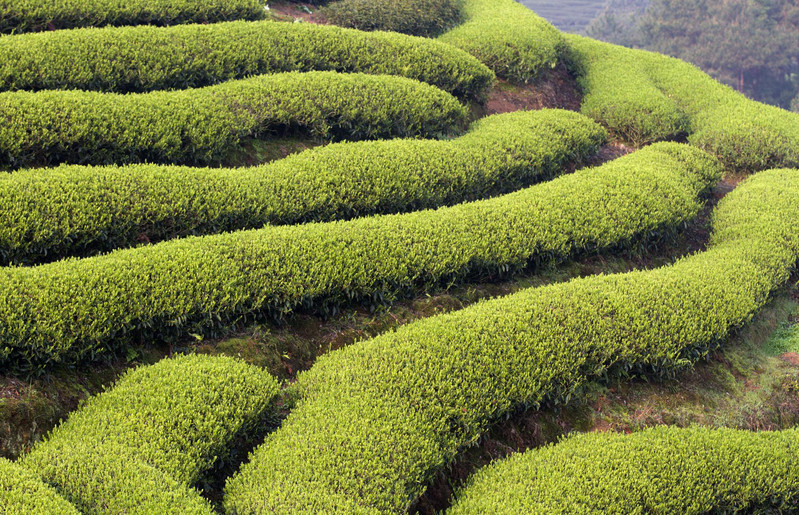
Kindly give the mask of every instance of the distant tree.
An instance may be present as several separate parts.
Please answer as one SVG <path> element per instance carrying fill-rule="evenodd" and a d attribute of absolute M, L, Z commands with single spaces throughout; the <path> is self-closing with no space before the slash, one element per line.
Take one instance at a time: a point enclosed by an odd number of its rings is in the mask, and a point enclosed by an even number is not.
<path fill-rule="evenodd" d="M 616 44 L 653 50 L 692 62 L 719 80 L 758 100 L 799 110 L 799 2 L 795 0 L 609 0 L 605 11 L 590 24 L 586 32 L 589 36 Z"/>
<path fill-rule="evenodd" d="M 653 0 L 639 22 L 638 44 L 646 48 L 675 56 L 693 63 L 717 78 L 754 98 L 787 107 L 797 91 L 796 75 L 799 70 L 799 9 L 794 0 Z"/>
<path fill-rule="evenodd" d="M 587 36 L 604 41 L 630 47 L 640 46 L 640 38 L 639 21 L 648 6 L 650 0 L 609 0 L 603 12 L 589 24 L 585 32 Z"/>

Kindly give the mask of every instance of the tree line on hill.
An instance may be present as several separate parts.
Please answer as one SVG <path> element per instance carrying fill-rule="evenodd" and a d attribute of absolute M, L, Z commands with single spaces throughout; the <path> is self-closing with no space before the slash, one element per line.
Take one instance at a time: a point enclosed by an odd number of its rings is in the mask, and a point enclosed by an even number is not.
<path fill-rule="evenodd" d="M 604 12 L 587 27 L 586 34 L 590 37 L 630 47 L 643 48 L 674 56 L 697 65 L 717 79 L 731 86 L 755 100 L 799 111 L 799 3 L 795 0 L 610 0 Z"/>

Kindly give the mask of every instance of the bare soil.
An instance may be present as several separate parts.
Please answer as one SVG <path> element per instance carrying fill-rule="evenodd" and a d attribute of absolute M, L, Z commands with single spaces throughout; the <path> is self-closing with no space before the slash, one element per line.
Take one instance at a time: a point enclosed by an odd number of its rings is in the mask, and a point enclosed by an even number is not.
<path fill-rule="evenodd" d="M 521 110 L 536 110 L 548 108 L 555 108 L 579 111 L 582 95 L 575 79 L 562 63 L 552 70 L 546 72 L 535 82 L 528 84 L 514 84 L 501 79 L 489 94 L 485 107 L 485 115 L 499 114 Z"/>
<path fill-rule="evenodd" d="M 280 1 L 272 3 L 268 3 L 270 15 L 278 21 L 283 21 L 292 22 L 301 21 L 316 24 L 326 25 L 328 22 L 320 10 L 320 6 L 305 2 L 289 2 Z"/>

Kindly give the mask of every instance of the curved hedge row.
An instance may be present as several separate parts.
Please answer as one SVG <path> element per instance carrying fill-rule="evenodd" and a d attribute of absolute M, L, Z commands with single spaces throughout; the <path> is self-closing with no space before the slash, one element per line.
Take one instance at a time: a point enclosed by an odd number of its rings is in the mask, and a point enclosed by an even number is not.
<path fill-rule="evenodd" d="M 426 140 L 400 140 L 335 144 L 306 151 L 268 165 L 244 169 L 202 169 L 140 165 L 100 168 L 69 166 L 0 175 L 0 262 L 29 263 L 40 257 L 54 258 L 130 246 L 145 239 L 153 242 L 181 236 L 254 228 L 269 224 L 288 224 L 349 218 L 378 213 L 390 213 L 436 207 L 483 198 L 528 186 L 534 181 L 561 172 L 564 165 L 594 153 L 607 137 L 601 126 L 579 114 L 566 111 L 536 111 L 497 115 L 475 122 L 468 134 L 450 141 Z"/>
<path fill-rule="evenodd" d="M 0 460 L 0 511 L 6 515 L 79 515 L 77 509 L 62 497 L 52 488 L 44 484 L 38 476 L 22 467 L 1 457 Z"/>
<path fill-rule="evenodd" d="M 463 0 L 462 6 L 465 23 L 442 35 L 438 39 L 468 52 L 483 62 L 499 76 L 513 81 L 526 82 L 534 80 L 543 70 L 556 67 L 566 47 L 563 35 L 545 20 L 514 0 Z"/>
<path fill-rule="evenodd" d="M 23 466 L 37 473 L 86 513 L 214 513 L 207 501 L 191 488 L 225 451 L 238 433 L 258 423 L 279 390 L 278 383 L 265 371 L 230 358 L 202 356 L 183 356 L 131 371 L 122 377 L 112 389 L 89 400 L 20 461 Z"/>
<path fill-rule="evenodd" d="M 264 4 L 259 0 L 127 0 L 123 2 L 115 0 L 0 0 L 0 34 L 4 34 L 91 26 L 152 24 L 157 25 L 168 25 L 186 23 L 208 23 L 240 19 L 254 20 L 264 18 Z"/>
<path fill-rule="evenodd" d="M 125 95 L 78 91 L 0 92 L 0 110 L 7 121 L 0 126 L 0 165 L 21 166 L 67 162 L 99 164 L 141 162 L 217 163 L 244 137 L 257 137 L 288 129 L 307 131 L 318 137 L 360 139 L 396 136 L 428 136 L 448 131 L 465 121 L 466 110 L 454 97 L 434 87 L 407 78 L 328 72 L 310 72 L 259 76 L 198 89 Z"/>
<path fill-rule="evenodd" d="M 424 490 L 431 476 L 451 461 L 461 447 L 474 443 L 494 420 L 514 408 L 567 399 L 581 384 L 617 370 L 648 369 L 665 372 L 702 356 L 766 303 L 771 290 L 788 279 L 799 253 L 799 178 L 796 171 L 785 170 L 757 175 L 723 199 L 715 214 L 711 250 L 678 261 L 675 265 L 651 271 L 591 277 L 529 290 L 401 327 L 396 331 L 322 356 L 311 369 L 298 377 L 299 403 L 278 431 L 271 434 L 237 476 L 227 482 L 225 505 L 229 512 L 239 514 L 307 511 L 360 513 L 404 511 Z"/>
<path fill-rule="evenodd" d="M 402 327 L 398 331 L 322 356 L 310 371 L 299 377 L 300 402 L 277 432 L 271 434 L 238 476 L 227 483 L 225 506 L 230 513 L 309 512 L 399 512 L 407 509 L 434 473 L 446 464 L 461 446 L 477 439 L 490 420 L 518 404 L 540 402 L 546 395 L 567 394 L 572 388 L 571 379 L 601 366 L 590 358 L 619 349 L 603 343 L 620 333 L 613 329 L 613 309 L 625 296 L 607 299 L 590 284 L 596 279 L 529 291 Z M 665 217 L 659 224 L 682 224 L 700 205 L 695 195 L 717 178 L 719 170 L 711 157 L 698 150 L 674 144 L 654 146 L 583 175 L 585 179 L 603 177 L 611 187 L 605 208 L 583 197 L 576 202 L 582 209 L 569 225 L 586 226 L 585 239 L 606 223 L 632 232 L 650 230 L 651 217 Z M 632 202 L 641 204 L 637 215 L 628 210 L 616 211 L 611 200 L 632 194 L 644 194 Z M 559 195 L 592 196 L 591 187 L 585 184 L 556 190 Z M 550 239 L 572 232 L 555 224 L 547 225 Z M 582 217 L 595 211 L 608 215 L 600 226 Z M 600 339 L 590 351 L 581 351 L 580 344 L 589 336 Z M 548 208 L 568 217 L 561 206 L 542 196 Z M 591 309 L 600 309 L 597 323 L 589 314 Z M 655 172 L 656 164 L 666 165 L 665 174 Z M 668 338 L 669 333 L 654 332 L 650 337 Z M 668 187 L 681 181 L 680 194 Z M 524 224 L 519 220 L 509 220 L 510 225 Z"/>
<path fill-rule="evenodd" d="M 494 74 L 477 60 L 463 51 L 436 41 L 389 33 L 368 33 L 329 26 L 262 21 L 178 26 L 165 28 L 148 26 L 59 31 L 0 38 L 0 90 L 80 89 L 113 92 L 142 92 L 163 89 L 194 88 L 259 74 L 295 71 L 323 71 L 355 72 L 403 76 L 431 84 L 462 98 L 482 98 L 493 83 Z"/>
<path fill-rule="evenodd" d="M 338 0 L 333 2 L 322 11 L 324 18 L 329 22 L 337 25 L 369 31 L 390 31 L 427 37 L 431 37 L 451 28 L 459 22 L 461 17 L 459 0 L 405 0 L 401 2 L 394 0 Z"/>
<path fill-rule="evenodd" d="M 639 145 L 661 140 L 688 138 L 689 142 L 719 157 L 727 169 L 737 172 L 752 172 L 774 167 L 799 167 L 799 115 L 753 101 L 714 80 L 697 68 L 680 60 L 649 52 L 629 49 L 568 34 L 572 58 L 582 75 L 581 84 L 585 93 L 582 108 L 582 113 L 599 121 L 618 137 Z"/>
<path fill-rule="evenodd" d="M 796 458 L 799 447 L 799 432 L 795 429 L 779 432 L 753 432 L 725 429 L 655 427 L 635 434 L 593 433 L 569 438 L 553 446 L 518 454 L 489 466 L 477 473 L 459 493 L 450 514 L 484 513 L 515 514 L 573 513 L 578 514 L 595 512 L 622 514 L 665 513 L 697 514 L 708 513 L 737 513 L 761 507 L 776 509 L 776 513 L 790 513 L 799 503 L 799 465 Z"/>
<path fill-rule="evenodd" d="M 447 279 L 457 279 L 468 272 L 505 271 L 537 261 L 562 257 L 576 251 L 621 245 L 674 227 L 696 215 L 702 203 L 696 197 L 718 179 L 716 161 L 697 149 L 674 144 L 649 148 L 596 169 L 585 170 L 508 195 L 436 210 L 358 219 L 346 222 L 270 227 L 258 230 L 176 240 L 80 260 L 68 260 L 32 268 L 0 267 L 0 364 L 35 371 L 51 362 L 70 361 L 95 355 L 114 345 L 125 345 L 124 335 L 159 327 L 165 331 L 196 331 L 209 324 L 243 313 L 267 311 L 281 313 L 324 299 L 332 303 L 371 298 Z"/>

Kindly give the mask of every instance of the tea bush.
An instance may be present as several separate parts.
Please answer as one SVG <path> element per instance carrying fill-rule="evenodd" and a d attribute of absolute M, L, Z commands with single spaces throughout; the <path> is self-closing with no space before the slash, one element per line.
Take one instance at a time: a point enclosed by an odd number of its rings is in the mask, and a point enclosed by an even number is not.
<path fill-rule="evenodd" d="M 563 35 L 548 22 L 514 0 L 463 0 L 463 11 L 464 23 L 440 36 L 438 39 L 468 52 L 476 57 L 490 68 L 500 77 L 519 82 L 529 82 L 535 80 L 542 72 L 555 67 L 560 60 L 566 46 Z"/>
<path fill-rule="evenodd" d="M 459 493 L 450 514 L 485 513 L 509 514 L 526 513 L 571 513 L 578 514 L 594 512 L 626 514 L 659 513 L 680 513 L 684 514 L 749 512 L 757 508 L 771 508 L 777 513 L 788 513 L 799 504 L 799 468 L 796 463 L 796 450 L 799 440 L 796 429 L 779 432 L 754 432 L 726 429 L 658 427 L 633 434 L 593 433 L 568 438 L 556 445 L 515 455 L 480 470 Z"/>
<path fill-rule="evenodd" d="M 205 234 L 260 227 L 266 224 L 287 224 L 352 218 L 369 214 L 390 213 L 438 207 L 512 191 L 563 171 L 566 164 L 592 155 L 607 138 L 600 125 L 577 113 L 555 110 L 494 115 L 474 123 L 469 133 L 451 141 L 423 140 L 402 140 L 332 144 L 307 151 L 267 165 L 241 169 L 208 169 L 138 165 L 96 168 L 75 166 L 23 171 L 0 176 L 0 263 L 28 263 L 70 254 L 82 254 L 134 245 L 144 238 L 152 242 L 193 234 Z"/>
<path fill-rule="evenodd" d="M 194 88 L 265 73 L 321 71 L 355 72 L 403 76 L 431 84 L 462 98 L 482 98 L 493 83 L 494 74 L 473 57 L 463 51 L 433 40 L 386 33 L 368 33 L 328 26 L 260 21 L 162 27 L 143 26 L 59 31 L 0 38 L 0 90 L 80 89 L 113 92 L 144 92 L 153 90 Z"/>
<path fill-rule="evenodd" d="M 389 0 L 340 0 L 332 3 L 322 10 L 322 14 L 328 21 L 337 25 L 368 31 L 391 31 L 419 36 L 432 37 L 458 24 L 460 20 L 459 0 L 407 0 L 403 1 Z"/>
<path fill-rule="evenodd" d="M 90 399 L 20 461 L 23 466 L 39 474 L 85 513 L 212 513 L 211 507 L 191 486 L 223 455 L 235 436 L 262 418 L 279 389 L 277 381 L 261 369 L 230 358 L 193 355 L 163 360 L 154 365 L 141 367 L 126 374 L 108 391 Z"/>
<path fill-rule="evenodd" d="M 600 275 L 528 290 L 406 325 L 393 332 L 323 355 L 295 384 L 299 404 L 226 486 L 225 509 L 237 515 L 278 512 L 403 512 L 424 491 L 431 478 L 454 458 L 460 449 L 476 442 L 492 422 L 514 409 L 567 401 L 585 382 L 611 374 L 644 371 L 666 374 L 702 357 L 767 303 L 770 292 L 789 278 L 799 254 L 799 177 L 794 169 L 760 173 L 739 186 L 720 203 L 714 215 L 710 249 L 660 269 L 613 275 Z M 669 205 L 661 202 L 646 203 L 655 213 Z M 637 219 L 626 215 L 608 217 L 618 222 Z M 577 195 L 588 190 L 585 186 L 569 190 Z M 613 489 L 612 476 L 604 479 Z"/>
<path fill-rule="evenodd" d="M 571 59 L 581 74 L 581 84 L 585 94 L 582 107 L 582 113 L 601 122 L 616 136 L 637 145 L 663 140 L 688 138 L 689 142 L 719 157 L 729 171 L 749 173 L 775 167 L 799 167 L 799 115 L 750 100 L 728 87 L 717 82 L 690 64 L 658 54 L 611 45 L 573 35 L 567 35 L 571 51 Z"/>
<path fill-rule="evenodd" d="M 114 25 L 138 25 L 142 24 L 167 25 L 186 23 L 208 23 L 240 19 L 256 20 L 264 17 L 264 4 L 259 0 L 127 0 L 123 2 L 116 0 L 0 0 L 0 34 L 5 34 L 82 27 Z"/>
<path fill-rule="evenodd" d="M 583 250 L 638 244 L 642 238 L 666 234 L 697 214 L 702 204 L 698 196 L 709 188 L 719 176 L 715 160 L 699 150 L 676 144 L 653 147 L 595 169 L 585 170 L 504 196 L 430 211 L 372 217 L 343 222 L 274 227 L 212 236 L 186 238 L 79 260 L 72 259 L 30 268 L 0 267 L 0 363 L 7 367 L 36 371 L 50 363 L 90 358 L 124 344 L 126 333 L 142 338 L 157 327 L 158 336 L 199 330 L 241 314 L 267 311 L 278 316 L 301 305 L 310 307 L 324 298 L 330 305 L 379 296 L 463 277 L 465 273 L 507 272 L 540 261 L 549 261 Z"/>
<path fill-rule="evenodd" d="M 715 160 L 699 150 L 677 144 L 653 147 L 595 169 L 588 169 L 507 195 L 436 210 L 358 219 L 345 222 L 269 227 L 258 230 L 176 240 L 79 260 L 72 259 L 31 268 L 0 267 L 0 364 L 36 371 L 49 363 L 87 358 L 124 344 L 125 333 L 139 334 L 151 327 L 163 331 L 193 331 L 240 314 L 267 311 L 278 315 L 323 299 L 334 305 L 355 299 L 372 298 L 473 273 L 493 273 L 521 268 L 538 261 L 549 261 L 583 250 L 638 244 L 642 238 L 668 233 L 697 214 L 702 204 L 698 197 L 719 177 Z"/>
<path fill-rule="evenodd" d="M 395 136 L 429 136 L 453 130 L 466 119 L 466 110 L 454 97 L 434 87 L 407 78 L 328 72 L 291 73 L 259 76 L 197 89 L 125 95 L 78 91 L 0 92 L 0 110 L 7 121 L 0 126 L 0 165 L 15 167 L 65 162 L 99 164 L 149 161 L 169 163 L 216 164 L 244 137 L 266 137 L 271 133 L 289 130 L 300 130 L 316 137 L 327 138 L 367 139 Z"/>
<path fill-rule="evenodd" d="M 78 515 L 79 513 L 76 508 L 63 498 L 58 495 L 55 490 L 44 484 L 38 476 L 22 467 L 1 457 L 0 460 L 0 507 L 5 515 Z"/>

